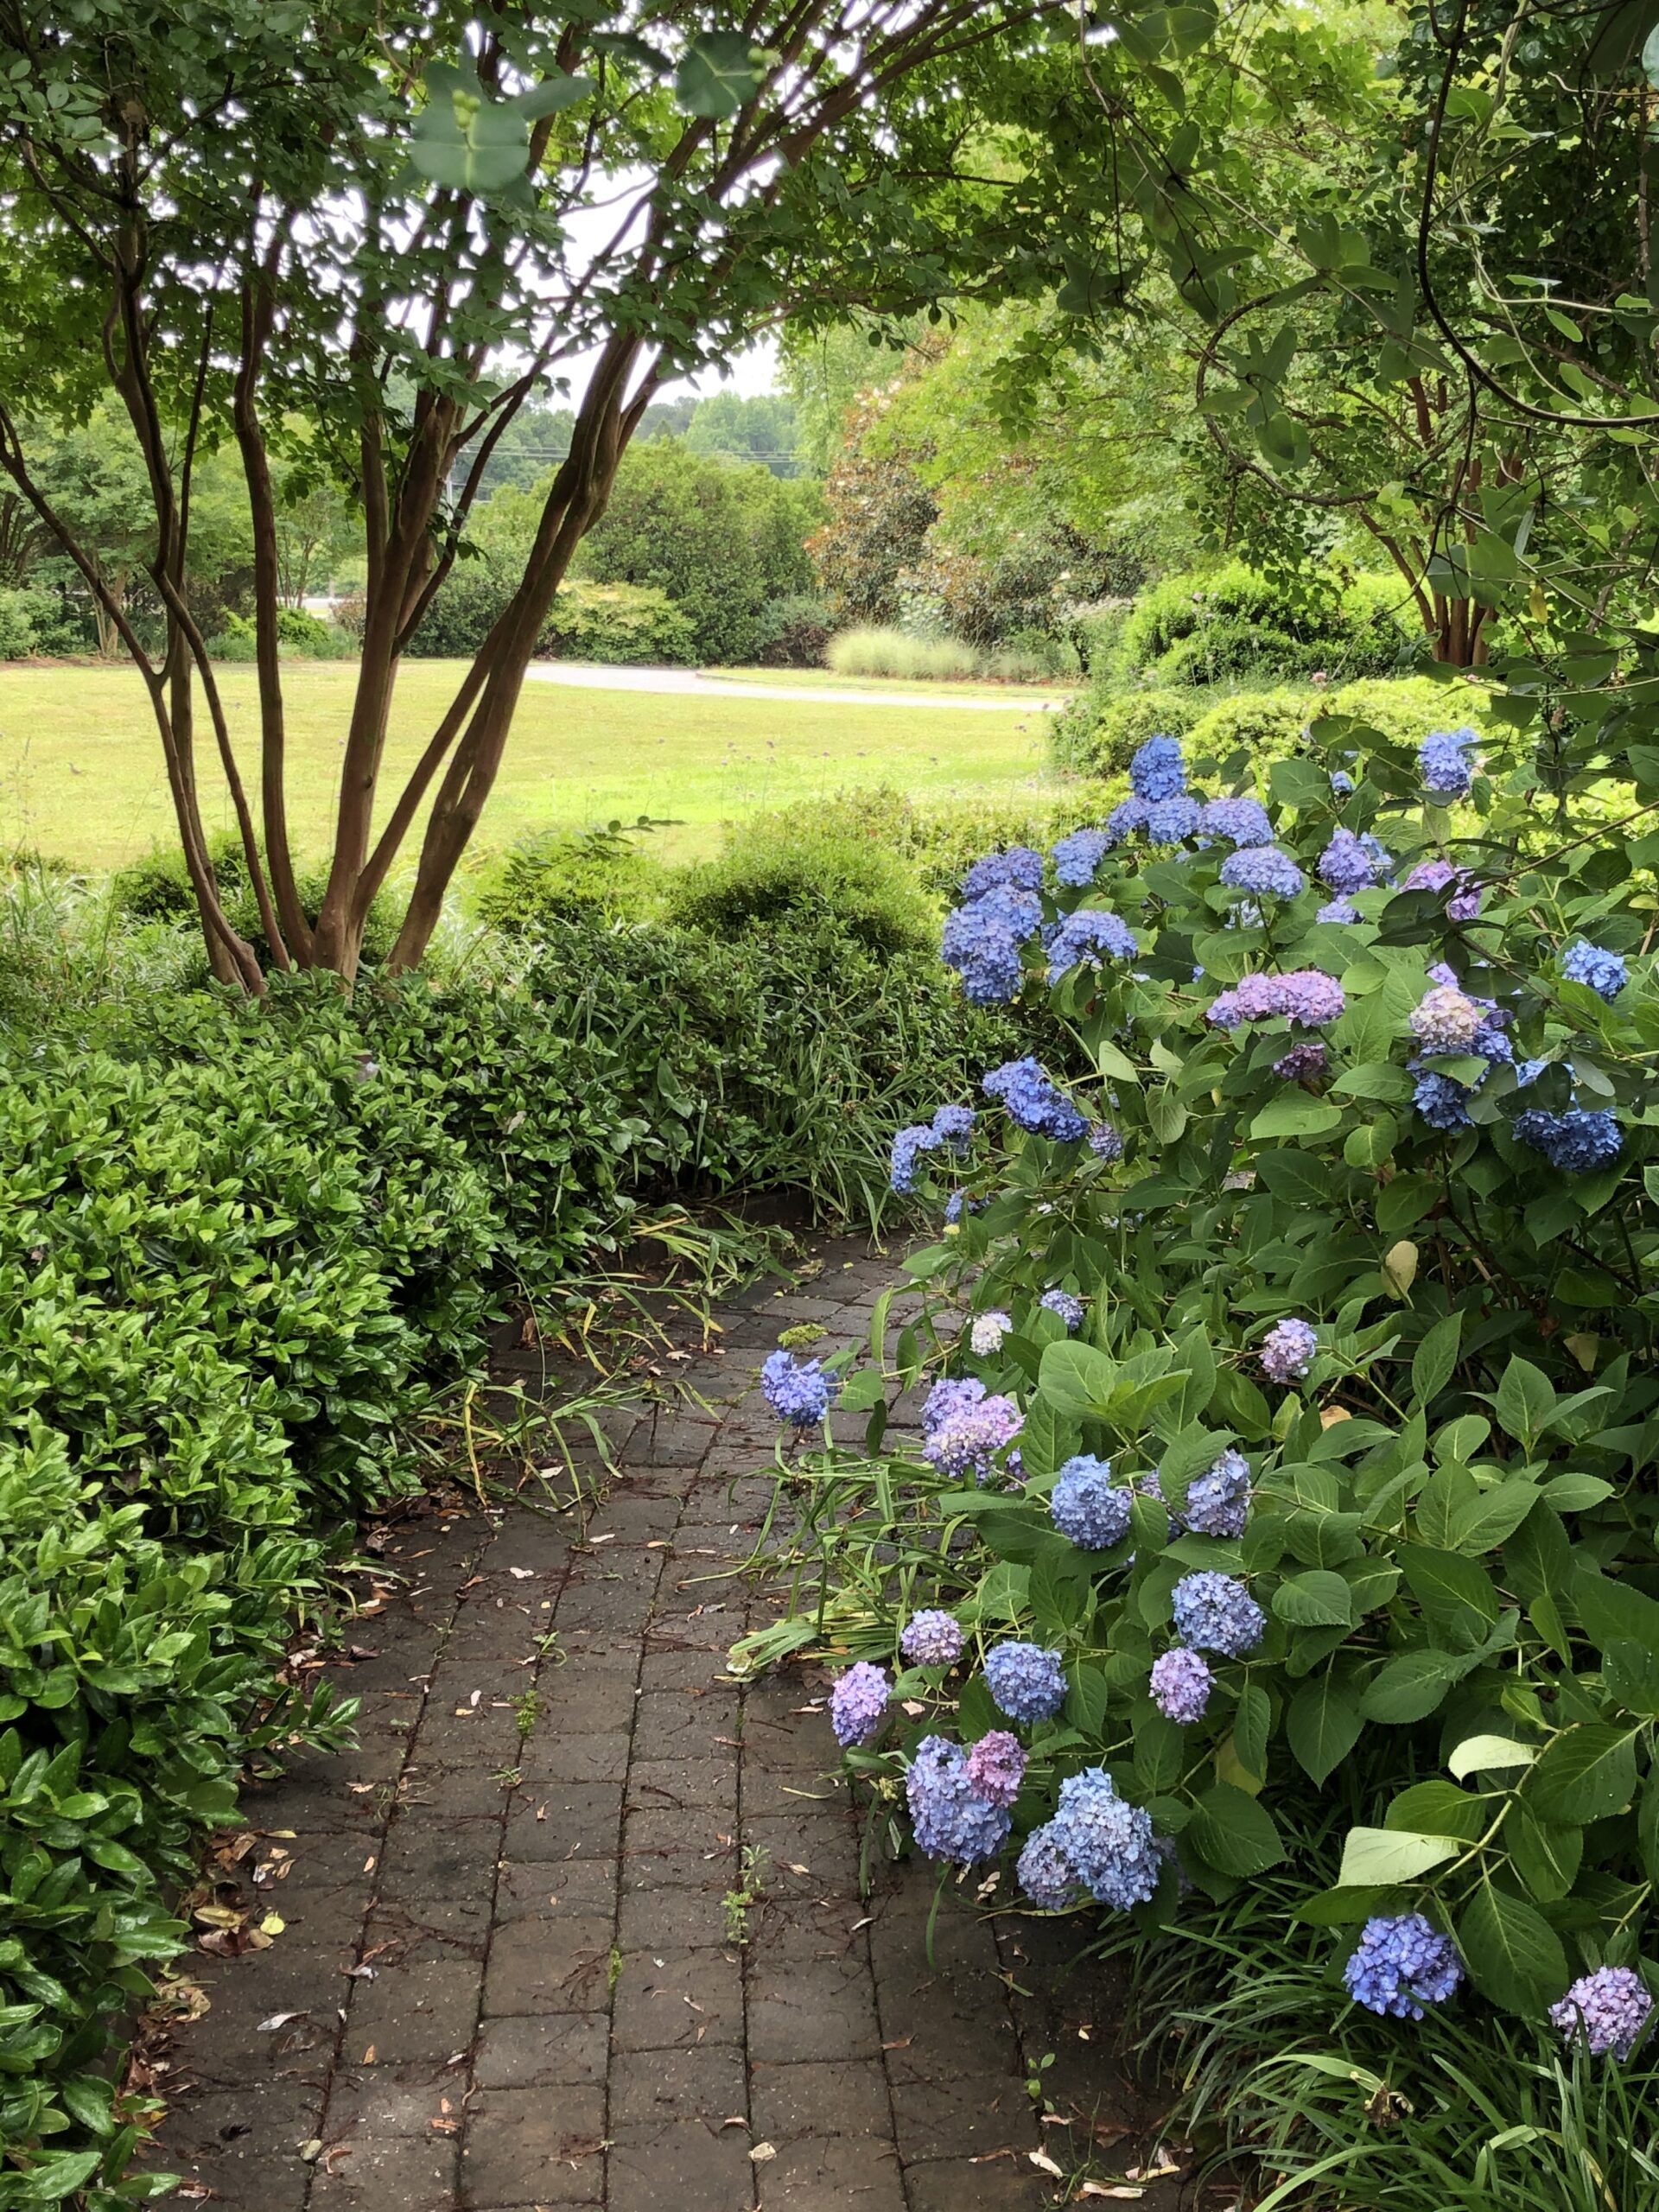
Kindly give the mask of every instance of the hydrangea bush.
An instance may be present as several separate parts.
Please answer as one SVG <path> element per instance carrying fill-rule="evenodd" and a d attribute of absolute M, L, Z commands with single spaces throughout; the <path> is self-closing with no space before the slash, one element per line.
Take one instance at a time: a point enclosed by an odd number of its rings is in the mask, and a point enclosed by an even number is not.
<path fill-rule="evenodd" d="M 1541 811 L 1532 768 L 1484 756 L 1472 730 L 1438 732 L 1408 747 L 1332 720 L 1256 785 L 1246 761 L 1189 764 L 1173 739 L 1153 738 L 1135 759 L 1132 794 L 1098 830 L 982 860 L 967 877 L 943 948 L 971 1001 L 1012 1006 L 1075 1040 L 1065 1070 L 1032 1054 L 986 1071 L 978 1096 L 898 1143 L 894 1180 L 950 1226 L 909 1264 L 929 1308 L 891 1347 L 883 1302 L 866 1359 L 839 1368 L 842 1409 L 870 1415 L 863 1454 L 826 1447 L 821 1471 L 839 1507 L 833 1613 L 850 1656 L 896 1666 L 893 1697 L 849 1758 L 880 1797 L 909 1804 L 918 1847 L 1049 1909 L 1122 1911 L 1176 1926 L 1189 1885 L 1218 1897 L 1289 1858 L 1317 1793 L 1333 1793 L 1347 1823 L 1338 1885 L 1306 1891 L 1302 1914 L 1332 1930 L 1332 1986 L 1395 2018 L 1450 2002 L 1503 2006 L 1622 2056 L 1646 2023 L 1644 1948 L 1659 1870 L 1659 1592 L 1653 1465 L 1659 1442 L 1659 1169 L 1653 814 L 1592 794 L 1603 825 L 1586 836 L 1565 789 Z M 894 1394 L 938 1372 L 915 1433 L 893 1421 Z M 880 1530 L 858 1578 L 847 1567 L 849 1522 Z"/>

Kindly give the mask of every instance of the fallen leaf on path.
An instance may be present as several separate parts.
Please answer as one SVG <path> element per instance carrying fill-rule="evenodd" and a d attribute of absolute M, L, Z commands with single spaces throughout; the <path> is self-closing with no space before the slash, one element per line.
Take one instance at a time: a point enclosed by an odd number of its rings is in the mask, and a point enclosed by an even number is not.
<path fill-rule="evenodd" d="M 277 2031 L 292 2020 L 304 2017 L 302 2011 L 296 2010 L 276 2012 L 257 2022 L 256 2032 L 269 2032 Z"/>
<path fill-rule="evenodd" d="M 775 2146 L 767 2140 L 753 2145 L 749 2153 L 751 2161 L 757 2164 L 767 2162 L 776 2158 L 777 2152 Z"/>
<path fill-rule="evenodd" d="M 1055 2177 L 1064 2178 L 1065 2170 L 1046 2152 L 1039 2149 L 1027 2153 L 1029 2163 L 1040 2171 Z"/>

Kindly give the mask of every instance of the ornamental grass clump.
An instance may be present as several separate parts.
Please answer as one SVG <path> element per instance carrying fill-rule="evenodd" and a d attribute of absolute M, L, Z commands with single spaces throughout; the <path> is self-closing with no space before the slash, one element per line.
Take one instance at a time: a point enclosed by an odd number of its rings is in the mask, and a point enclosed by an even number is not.
<path fill-rule="evenodd" d="M 1176 1942 L 1197 1899 L 1218 1908 L 1270 1877 L 1278 1907 L 1243 1923 L 1239 1971 L 1270 1967 L 1287 1927 L 1323 1952 L 1323 2021 L 1352 2049 L 1444 2019 L 1570 2042 L 1599 2069 L 1626 2064 L 1648 2028 L 1659 1878 L 1659 1000 L 1649 944 L 1659 912 L 1659 757 L 1450 729 L 1401 743 L 1345 721 L 1312 724 L 1303 752 L 1267 766 L 1259 792 L 1215 792 L 1172 738 L 1141 746 L 1127 798 L 1093 835 L 969 873 L 966 901 L 1014 899 L 1007 1004 L 1030 1044 L 981 1079 L 990 1101 L 948 1163 L 951 1218 L 906 1265 L 923 1310 L 830 1362 L 866 1439 L 819 1462 L 827 1510 L 809 1523 L 825 1618 L 852 1660 L 912 1664 L 879 1736 L 848 1756 L 883 1806 L 922 1805 L 917 1843 L 1044 1912 L 1130 1918 L 1121 1941 Z M 940 1611 L 963 1632 L 948 1683 L 899 1641 L 907 1624 Z M 914 1200 L 939 1220 L 941 1147 L 915 1154 Z M 807 1621 L 759 1632 L 757 1649 L 812 1633 Z"/>

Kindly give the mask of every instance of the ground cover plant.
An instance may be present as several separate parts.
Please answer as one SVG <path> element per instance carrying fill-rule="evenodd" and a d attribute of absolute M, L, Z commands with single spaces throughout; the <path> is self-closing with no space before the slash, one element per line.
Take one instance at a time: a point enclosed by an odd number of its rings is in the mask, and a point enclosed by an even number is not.
<path fill-rule="evenodd" d="M 1249 1974 L 1315 1929 L 1324 2018 L 1363 2051 L 1366 2015 L 1410 2024 L 1451 2006 L 1466 2034 L 1542 2038 L 1586 2094 L 1642 2042 L 1649 2018 L 1650 1890 L 1659 1876 L 1659 1563 L 1655 1557 L 1652 1262 L 1659 1225 L 1650 1059 L 1659 1033 L 1649 965 L 1659 763 L 1638 747 L 1615 760 L 1595 726 L 1486 741 L 1460 726 L 1409 742 L 1331 716 L 1261 775 L 1154 735 L 1134 757 L 1131 792 L 1099 826 L 984 855 L 966 874 L 942 944 L 969 1004 L 1020 1007 L 1069 1032 L 1084 1079 L 1027 1048 L 894 1136 L 892 1180 L 947 1224 L 909 1270 L 931 1298 L 926 1319 L 854 1366 L 777 1354 L 766 1379 L 781 1419 L 803 1439 L 831 1409 L 868 1415 L 864 1450 L 800 1459 L 819 1546 L 819 1604 L 743 1656 L 826 1636 L 855 1657 L 830 1704 L 837 1734 L 878 1809 L 938 1864 L 1046 1911 L 1122 1915 L 1152 1944 L 1272 1878 L 1279 1901 L 1241 1943 Z M 888 1429 L 892 1382 L 927 1387 L 918 1433 Z"/>

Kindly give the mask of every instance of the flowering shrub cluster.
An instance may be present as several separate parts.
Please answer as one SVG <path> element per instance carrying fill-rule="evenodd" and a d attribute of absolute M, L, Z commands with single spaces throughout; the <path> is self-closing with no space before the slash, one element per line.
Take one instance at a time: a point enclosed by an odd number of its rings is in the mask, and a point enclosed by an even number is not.
<path fill-rule="evenodd" d="M 872 1414 L 867 1455 L 828 1459 L 847 1497 L 905 1497 L 906 1529 L 934 1533 L 841 1598 L 855 1666 L 836 1694 L 837 1731 L 873 1789 L 907 1802 L 917 1847 L 1054 1911 L 1103 1908 L 1177 1926 L 1190 1885 L 1217 1897 L 1288 1859 L 1316 1793 L 1339 1782 L 1352 1815 L 1336 1886 L 1307 1885 L 1303 1916 L 1330 1930 L 1354 2003 L 1405 2022 L 1452 2002 L 1513 2010 L 1617 2060 L 1636 2046 L 1651 2011 L 1642 1961 L 1659 1868 L 1659 1573 L 1652 1468 L 1659 1445 L 1658 1003 L 1649 953 L 1659 844 L 1643 821 L 1591 833 L 1536 806 L 1533 767 L 1482 759 L 1471 730 L 1438 731 L 1408 749 L 1333 721 L 1256 787 L 1155 737 L 1134 759 L 1131 794 L 1099 828 L 978 862 L 945 929 L 944 956 L 970 1000 L 1046 1005 L 1075 1041 L 1069 1080 L 1031 1054 L 987 1072 L 978 1118 L 901 1135 L 893 1176 L 949 1225 L 910 1265 L 929 1316 L 844 1377 L 842 1403 Z M 914 1445 L 887 1426 L 889 1394 L 939 1368 Z"/>

